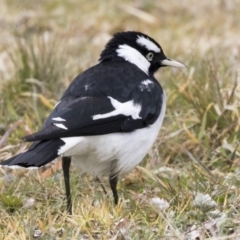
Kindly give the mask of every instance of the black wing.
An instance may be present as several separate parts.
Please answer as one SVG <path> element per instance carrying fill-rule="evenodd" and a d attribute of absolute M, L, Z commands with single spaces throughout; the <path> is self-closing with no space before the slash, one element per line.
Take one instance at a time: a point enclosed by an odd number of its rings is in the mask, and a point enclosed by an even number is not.
<path fill-rule="evenodd" d="M 80 75 L 70 86 L 63 96 L 60 103 L 55 108 L 46 121 L 42 130 L 38 132 L 23 138 L 24 141 L 30 141 L 47 140 L 57 138 L 80 136 L 100 135 L 118 132 L 128 132 L 136 129 L 143 128 L 154 122 L 157 118 L 159 116 L 163 99 L 162 98 L 163 94 L 161 86 L 153 78 L 151 89 L 144 89 L 144 85 L 140 87 L 141 80 L 145 78 L 146 80 L 146 76 L 139 75 L 139 81 L 132 81 L 129 77 L 128 70 L 126 67 L 124 73 L 121 72 L 117 75 L 117 68 L 115 69 L 116 79 L 120 79 L 117 84 L 115 83 L 110 83 L 103 85 L 106 80 L 110 78 L 113 74 L 111 71 L 110 74 L 106 66 L 104 69 L 104 76 L 101 75 L 102 71 L 95 71 L 95 74 L 91 75 L 94 71 L 91 71 L 91 74 L 86 76 L 86 72 Z M 108 117 L 97 119 L 94 118 L 94 116 L 111 113 L 116 110 L 111 101 L 110 97 L 121 103 L 131 102 L 136 106 L 140 106 L 141 110 L 138 117 L 133 118 L 131 114 L 114 114 Z M 85 85 L 93 87 L 91 89 L 84 89 Z M 81 91 L 76 90 L 81 87 Z M 74 94 L 70 92 L 74 89 Z M 88 84 L 87 79 L 91 80 Z M 95 82 L 97 78 L 99 82 Z M 101 83 L 101 78 L 104 81 Z M 95 87 L 92 86 L 94 82 Z"/>

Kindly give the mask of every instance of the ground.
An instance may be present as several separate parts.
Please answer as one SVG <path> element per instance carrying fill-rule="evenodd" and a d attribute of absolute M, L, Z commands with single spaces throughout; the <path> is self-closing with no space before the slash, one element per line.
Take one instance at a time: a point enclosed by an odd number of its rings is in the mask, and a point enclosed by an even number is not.
<path fill-rule="evenodd" d="M 109 186 L 106 180 L 101 181 L 109 194 L 105 195 L 100 185 L 91 176 L 78 174 L 74 168 L 71 169 L 71 183 L 73 191 L 73 217 L 65 212 L 64 187 L 60 160 L 41 170 L 25 171 L 0 169 L 0 239 L 142 239 L 180 239 L 184 240 L 207 239 L 240 239 L 240 225 L 239 194 L 240 190 L 239 163 L 239 113 L 240 97 L 239 76 L 240 46 L 239 36 L 240 22 L 240 0 L 211 0 L 207 1 L 187 0 L 178 2 L 173 0 L 163 1 L 136 0 L 132 1 L 95 1 L 73 0 L 68 1 L 52 0 L 33 1 L 1 0 L 0 5 L 0 138 L 0 161 L 5 159 L 25 149 L 28 145 L 21 142 L 20 138 L 39 129 L 64 90 L 78 73 L 97 63 L 100 52 L 115 31 L 135 30 L 146 33 L 160 43 L 166 55 L 186 64 L 187 68 L 183 70 L 167 68 L 162 69 L 155 75 L 164 88 L 168 97 L 166 118 L 155 144 L 141 165 L 119 182 L 118 189 L 120 196 L 120 204 L 115 208 Z"/>

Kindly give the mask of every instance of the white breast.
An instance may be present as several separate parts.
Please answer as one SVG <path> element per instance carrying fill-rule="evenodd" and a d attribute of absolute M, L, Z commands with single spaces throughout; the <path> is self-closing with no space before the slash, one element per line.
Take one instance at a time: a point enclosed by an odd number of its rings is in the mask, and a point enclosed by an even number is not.
<path fill-rule="evenodd" d="M 73 163 L 78 167 L 80 167 L 83 172 L 87 172 L 99 177 L 110 175 L 111 162 L 117 159 L 117 171 L 120 177 L 126 173 L 132 170 L 135 166 L 139 164 L 148 152 L 156 139 L 164 118 L 166 106 L 166 98 L 164 93 L 163 97 L 161 113 L 155 123 L 144 129 L 139 129 L 129 133 L 115 133 L 95 136 L 77 137 L 73 138 L 73 143 L 70 148 L 65 148 L 63 156 L 72 156 Z M 65 138 L 64 141 L 71 143 L 71 138 Z"/>

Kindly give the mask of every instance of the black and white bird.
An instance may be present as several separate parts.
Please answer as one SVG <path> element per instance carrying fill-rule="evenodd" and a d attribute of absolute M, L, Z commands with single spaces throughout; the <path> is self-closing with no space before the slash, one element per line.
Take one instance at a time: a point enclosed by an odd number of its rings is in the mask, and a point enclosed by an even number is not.
<path fill-rule="evenodd" d="M 0 163 L 2 165 L 10 167 L 39 168 L 61 156 L 67 199 L 67 210 L 71 215 L 72 207 L 69 179 L 69 169 L 71 161 L 84 172 L 90 173 L 98 178 L 109 177 L 110 186 L 113 193 L 115 204 L 118 204 L 118 195 L 116 187 L 118 180 L 140 163 L 155 141 L 163 121 L 166 107 L 166 99 L 165 94 L 160 84 L 154 77 L 154 73 L 163 66 L 184 67 L 182 63 L 167 58 L 159 44 L 147 35 L 139 32 L 128 31 L 116 33 L 106 45 L 100 56 L 99 63 L 83 72 L 74 79 L 45 122 L 41 130 L 22 139 L 27 142 L 33 142 L 29 149 Z"/>

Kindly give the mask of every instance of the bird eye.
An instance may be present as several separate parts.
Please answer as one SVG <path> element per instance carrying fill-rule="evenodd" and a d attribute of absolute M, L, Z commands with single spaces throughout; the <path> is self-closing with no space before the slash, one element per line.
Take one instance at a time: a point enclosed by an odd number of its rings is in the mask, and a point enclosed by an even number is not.
<path fill-rule="evenodd" d="M 146 56 L 146 57 L 149 61 L 153 61 L 152 60 L 154 56 L 155 55 L 151 52 L 149 52 Z"/>

